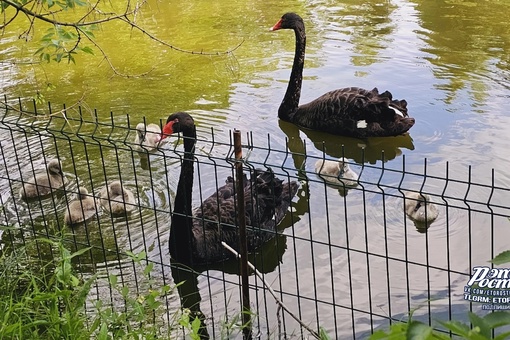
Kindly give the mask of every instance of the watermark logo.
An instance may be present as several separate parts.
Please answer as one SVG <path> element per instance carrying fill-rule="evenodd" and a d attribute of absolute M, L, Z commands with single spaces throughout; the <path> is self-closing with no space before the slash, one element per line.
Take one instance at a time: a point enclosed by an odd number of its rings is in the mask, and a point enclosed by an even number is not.
<path fill-rule="evenodd" d="M 492 268 L 485 266 L 480 266 L 476 267 L 473 267 L 473 273 L 470 279 L 464 289 L 464 300 L 475 302 L 483 303 L 482 309 L 491 310 L 510 310 L 510 268 Z"/>

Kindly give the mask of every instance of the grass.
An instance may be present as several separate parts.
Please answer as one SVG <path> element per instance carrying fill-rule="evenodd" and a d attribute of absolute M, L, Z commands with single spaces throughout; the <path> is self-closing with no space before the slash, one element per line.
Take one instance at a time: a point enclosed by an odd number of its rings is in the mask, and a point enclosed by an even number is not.
<path fill-rule="evenodd" d="M 95 304 L 92 312 L 85 309 L 86 304 L 91 288 L 96 281 L 96 275 L 84 280 L 76 275 L 71 262 L 73 258 L 87 252 L 88 248 L 72 253 L 65 247 L 63 242 L 38 239 L 39 244 L 47 244 L 53 249 L 54 260 L 44 262 L 28 255 L 32 243 L 8 253 L 4 251 L 0 256 L 0 339 L 102 339 L 150 339 L 173 338 L 172 333 L 181 332 L 183 328 L 190 338 L 197 339 L 200 320 L 192 318 L 189 312 L 185 310 L 175 314 L 170 326 L 154 316 L 167 313 L 160 299 L 173 290 L 167 285 L 156 289 L 148 288 L 144 291 L 131 292 L 129 287 L 120 285 L 116 275 L 110 275 L 108 281 L 111 289 L 121 295 L 125 302 L 123 306 L 106 305 L 99 299 Z M 129 255 L 137 265 L 142 265 L 145 254 Z M 152 265 L 148 264 L 143 271 L 149 283 Z"/>

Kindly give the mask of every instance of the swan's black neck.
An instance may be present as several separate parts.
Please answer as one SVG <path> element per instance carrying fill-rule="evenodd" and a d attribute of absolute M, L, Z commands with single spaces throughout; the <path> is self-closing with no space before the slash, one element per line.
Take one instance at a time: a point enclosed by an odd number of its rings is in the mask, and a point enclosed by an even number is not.
<path fill-rule="evenodd" d="M 291 121 L 298 108 L 299 104 L 302 81 L 302 75 L 305 57 L 306 38 L 305 27 L 303 21 L 296 21 L 294 28 L 295 36 L 296 40 L 294 60 L 289 82 L 284 98 L 279 108 L 278 113 L 279 118 L 287 121 Z"/>
<path fill-rule="evenodd" d="M 175 198 L 173 214 L 171 220 L 169 244 L 170 253 L 171 257 L 184 264 L 192 264 L 193 260 L 193 237 L 192 228 L 193 224 L 192 211 L 192 196 L 194 169 L 194 152 L 196 140 L 196 133 L 195 126 L 182 130 L 184 139 L 184 155 Z"/>

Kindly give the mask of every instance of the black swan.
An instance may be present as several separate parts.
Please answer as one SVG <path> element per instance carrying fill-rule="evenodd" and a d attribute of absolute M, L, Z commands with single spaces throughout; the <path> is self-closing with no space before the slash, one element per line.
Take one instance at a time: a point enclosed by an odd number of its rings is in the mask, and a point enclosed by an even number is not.
<path fill-rule="evenodd" d="M 35 176 L 23 184 L 19 192 L 22 199 L 33 199 L 46 196 L 63 186 L 65 182 L 65 178 L 62 169 L 62 163 L 57 159 L 51 159 L 48 164 L 46 172 Z"/>
<path fill-rule="evenodd" d="M 178 112 L 169 116 L 162 132 L 162 139 L 174 133 L 182 132 L 184 143 L 184 152 L 171 221 L 169 247 L 171 257 L 181 263 L 195 265 L 209 264 L 223 261 L 233 256 L 221 244 L 222 240 L 235 249 L 239 250 L 238 230 L 236 220 L 235 184 L 233 177 L 228 177 L 225 184 L 215 193 L 203 201 L 200 207 L 192 213 L 192 199 L 194 168 L 194 154 L 196 139 L 196 132 L 193 118 L 185 112 Z M 278 223 L 283 219 L 293 197 L 297 193 L 298 184 L 294 181 L 286 183 L 276 177 L 272 171 L 255 170 L 251 180 L 244 176 L 243 180 L 248 242 L 248 251 L 252 252 L 275 235 Z"/>
<path fill-rule="evenodd" d="M 65 213 L 64 220 L 66 225 L 73 226 L 85 222 L 97 214 L 95 198 L 90 195 L 85 187 L 79 187 L 79 191 L 78 198 L 70 203 L 67 208 Z"/>
<path fill-rule="evenodd" d="M 386 91 L 380 95 L 376 87 L 370 91 L 355 87 L 343 88 L 329 92 L 309 103 L 299 106 L 303 70 L 305 55 L 306 36 L 304 23 L 301 17 L 294 13 L 286 13 L 270 30 L 293 29 L 296 37 L 295 56 L 287 90 L 278 111 L 279 118 L 305 128 L 322 131 L 334 134 L 360 138 L 373 137 L 395 136 L 407 132 L 415 123 L 414 118 L 409 117 L 407 111 L 407 102 L 403 100 L 393 100 L 390 92 Z"/>

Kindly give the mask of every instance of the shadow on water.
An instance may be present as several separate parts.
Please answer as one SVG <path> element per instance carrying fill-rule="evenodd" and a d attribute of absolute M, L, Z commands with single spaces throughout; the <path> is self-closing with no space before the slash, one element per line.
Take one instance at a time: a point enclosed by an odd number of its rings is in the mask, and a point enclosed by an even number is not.
<path fill-rule="evenodd" d="M 294 124 L 279 119 L 279 127 L 284 132 L 288 139 L 288 146 L 293 155 L 295 167 L 300 170 L 304 165 L 305 146 L 303 141 L 300 136 L 300 132 L 303 132 L 312 143 L 317 150 L 335 158 L 345 157 L 353 160 L 357 163 L 367 163 L 374 164 L 378 161 L 382 160 L 387 161 L 394 159 L 402 154 L 402 147 L 414 151 L 414 143 L 409 133 L 394 137 L 374 137 L 363 139 L 334 135 L 326 133 L 298 127 Z"/>

